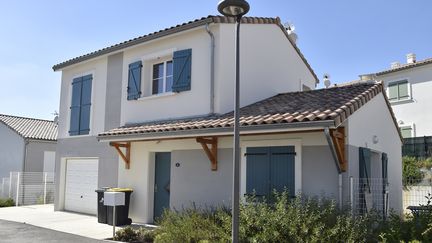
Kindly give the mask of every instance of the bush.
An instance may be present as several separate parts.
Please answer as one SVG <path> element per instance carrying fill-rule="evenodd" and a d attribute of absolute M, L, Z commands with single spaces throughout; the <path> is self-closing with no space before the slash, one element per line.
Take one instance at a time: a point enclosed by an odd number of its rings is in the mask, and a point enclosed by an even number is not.
<path fill-rule="evenodd" d="M 15 206 L 15 203 L 13 199 L 9 198 L 7 199 L 0 199 L 0 208 L 3 207 L 8 207 Z"/>
<path fill-rule="evenodd" d="M 117 231 L 115 237 L 112 239 L 116 241 L 129 242 L 138 242 L 147 243 L 154 242 L 155 232 L 151 230 L 144 228 L 140 228 L 136 230 L 131 227 L 132 226 L 128 226 L 124 228 Z"/>
<path fill-rule="evenodd" d="M 424 173 L 419 169 L 423 166 L 422 165 L 416 158 L 412 157 L 408 157 L 404 156 L 402 161 L 403 167 L 403 172 L 402 172 L 404 184 L 405 186 L 413 184 L 423 179 L 424 175 Z"/>

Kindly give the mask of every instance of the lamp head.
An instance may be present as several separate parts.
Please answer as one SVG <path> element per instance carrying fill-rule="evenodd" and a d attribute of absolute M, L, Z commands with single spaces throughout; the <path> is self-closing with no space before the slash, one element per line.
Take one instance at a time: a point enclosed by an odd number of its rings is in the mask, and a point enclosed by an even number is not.
<path fill-rule="evenodd" d="M 223 15 L 229 17 L 240 17 L 244 15 L 249 12 L 250 7 L 247 1 L 243 0 L 221 0 L 218 4 L 218 11 Z"/>

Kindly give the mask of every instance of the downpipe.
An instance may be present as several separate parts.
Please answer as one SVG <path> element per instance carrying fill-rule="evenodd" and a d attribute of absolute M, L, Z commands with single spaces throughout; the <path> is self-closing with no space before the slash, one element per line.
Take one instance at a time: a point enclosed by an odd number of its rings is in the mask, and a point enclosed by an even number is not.
<path fill-rule="evenodd" d="M 215 97 L 214 99 L 215 93 L 215 38 L 209 27 L 209 24 L 206 24 L 205 28 L 211 40 L 210 55 L 210 115 L 214 115 L 215 103 Z"/>

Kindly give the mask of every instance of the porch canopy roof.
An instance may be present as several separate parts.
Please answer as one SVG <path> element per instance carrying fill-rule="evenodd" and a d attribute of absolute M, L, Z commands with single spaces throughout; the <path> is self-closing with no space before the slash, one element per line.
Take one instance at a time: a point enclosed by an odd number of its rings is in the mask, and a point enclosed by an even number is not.
<path fill-rule="evenodd" d="M 337 127 L 341 124 L 352 114 L 374 97 L 383 92 L 383 83 L 371 82 L 366 82 L 342 86 L 332 87 L 332 88 L 298 92 L 283 93 L 241 108 L 240 115 L 241 130 L 244 134 L 262 131 L 302 130 L 317 128 Z M 231 135 L 234 122 L 233 111 L 225 114 L 201 117 L 156 121 L 137 124 L 132 124 L 106 131 L 98 135 L 99 141 L 137 141 L 182 138 L 202 136 L 212 136 Z M 395 125 L 397 124 L 390 106 L 387 100 L 388 107 L 392 114 Z"/>

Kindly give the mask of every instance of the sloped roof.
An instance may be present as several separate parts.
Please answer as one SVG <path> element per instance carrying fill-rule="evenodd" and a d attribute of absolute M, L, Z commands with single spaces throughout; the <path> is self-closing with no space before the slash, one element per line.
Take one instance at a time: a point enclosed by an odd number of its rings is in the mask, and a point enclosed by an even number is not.
<path fill-rule="evenodd" d="M 430 64 L 432 64 L 432 58 L 428 58 L 420 61 L 416 61 L 415 63 L 410 63 L 402 64 L 398 67 L 396 68 L 392 68 L 378 72 L 374 73 L 371 73 L 377 76 L 381 76 L 390 73 L 401 71 L 408 69 L 422 66 Z M 371 75 L 369 74 L 362 74 L 365 75 Z M 362 76 L 361 74 L 360 76 Z"/>
<path fill-rule="evenodd" d="M 28 139 L 43 140 L 56 141 L 57 139 L 58 128 L 57 124 L 52 121 L 39 119 L 29 118 L 0 114 L 0 121 L 11 129 L 18 133 L 21 136 Z"/>
<path fill-rule="evenodd" d="M 308 124 L 304 126 L 316 126 L 326 124 L 329 126 L 338 126 L 357 110 L 378 94 L 382 93 L 383 89 L 382 83 L 360 83 L 339 87 L 299 92 L 283 93 L 247 106 L 240 109 L 240 124 L 242 128 L 249 128 L 258 127 L 262 128 L 276 125 L 293 124 Z M 198 118 L 172 120 L 151 122 L 126 126 L 107 131 L 99 135 L 99 139 L 104 139 L 119 136 L 123 137 L 145 135 L 155 135 L 164 133 L 184 131 L 190 133 L 204 129 L 209 131 L 213 129 L 224 128 L 232 129 L 234 123 L 233 112 L 217 116 L 210 116 Z M 390 106 L 387 104 L 393 116 Z"/>
<path fill-rule="evenodd" d="M 51 68 L 56 71 L 71 65 L 75 64 L 110 53 L 121 50 L 128 47 L 136 45 L 159 38 L 183 31 L 206 25 L 212 23 L 235 23 L 235 18 L 222 16 L 210 16 L 204 17 L 164 29 L 122 42 L 90 53 L 73 58 L 55 65 Z M 315 78 L 316 83 L 319 83 L 319 80 L 312 68 L 295 43 L 292 42 L 290 38 L 288 38 L 288 34 L 284 26 L 282 25 L 279 17 L 274 18 L 260 17 L 242 17 L 242 23 L 247 24 L 275 24 L 279 26 L 296 51 Z"/>

